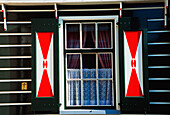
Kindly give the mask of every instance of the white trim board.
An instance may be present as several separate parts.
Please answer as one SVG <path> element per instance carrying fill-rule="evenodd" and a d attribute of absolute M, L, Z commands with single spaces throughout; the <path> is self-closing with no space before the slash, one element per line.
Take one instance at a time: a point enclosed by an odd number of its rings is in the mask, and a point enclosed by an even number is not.
<path fill-rule="evenodd" d="M 1 0 L 0 3 L 0 4 L 15 5 L 27 5 L 25 4 L 30 5 L 54 5 L 54 3 L 64 5 L 74 5 L 72 4 L 76 5 L 89 4 L 95 4 L 93 5 L 98 4 L 120 4 L 120 2 L 137 3 L 149 3 L 160 2 L 164 2 L 164 0 L 28 0 L 30 1 L 22 0 Z"/>

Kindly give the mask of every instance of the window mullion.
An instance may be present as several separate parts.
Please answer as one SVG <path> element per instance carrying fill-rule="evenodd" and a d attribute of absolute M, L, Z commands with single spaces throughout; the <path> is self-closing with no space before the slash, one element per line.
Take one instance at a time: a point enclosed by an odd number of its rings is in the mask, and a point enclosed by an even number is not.
<path fill-rule="evenodd" d="M 99 93 L 98 80 L 98 53 L 96 53 L 96 83 L 97 95 L 97 106 L 99 106 Z"/>
<path fill-rule="evenodd" d="M 80 54 L 80 66 L 81 78 L 81 106 L 82 106 L 84 102 L 83 97 L 83 79 L 82 66 L 82 54 Z"/>
<path fill-rule="evenodd" d="M 78 86 L 77 85 L 79 81 L 75 80 L 74 79 L 73 82 L 74 84 L 74 80 L 75 81 L 76 91 L 75 89 L 76 93 L 76 105 L 78 105 L 78 100 L 79 102 L 78 97 Z M 75 76 L 77 76 L 77 72 L 76 71 Z"/>
<path fill-rule="evenodd" d="M 81 79 L 81 106 L 85 105 L 84 104 L 83 95 L 83 79 L 82 66 L 82 54 L 80 54 L 80 65 Z M 82 49 L 82 23 L 80 23 L 80 49 Z"/>
<path fill-rule="evenodd" d="M 98 23 L 96 21 L 96 27 L 95 32 L 96 30 L 95 34 L 96 32 L 96 48 L 98 48 Z"/>
<path fill-rule="evenodd" d="M 80 49 L 82 49 L 82 23 L 80 23 Z"/>

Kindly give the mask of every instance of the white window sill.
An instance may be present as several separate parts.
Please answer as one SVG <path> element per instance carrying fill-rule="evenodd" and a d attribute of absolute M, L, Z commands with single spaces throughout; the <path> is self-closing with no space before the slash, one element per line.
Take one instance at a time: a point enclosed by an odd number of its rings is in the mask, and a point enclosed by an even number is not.
<path fill-rule="evenodd" d="M 102 110 L 88 109 L 89 110 L 85 109 L 87 110 L 73 109 L 65 109 L 67 110 L 62 110 L 61 109 L 60 114 L 120 114 L 120 111 L 119 110 L 115 110 L 111 109 Z"/>

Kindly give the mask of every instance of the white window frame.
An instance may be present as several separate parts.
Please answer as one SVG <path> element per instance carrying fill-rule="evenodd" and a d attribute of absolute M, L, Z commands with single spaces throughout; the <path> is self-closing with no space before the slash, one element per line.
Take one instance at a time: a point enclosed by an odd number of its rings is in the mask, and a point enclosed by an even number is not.
<path fill-rule="evenodd" d="M 66 86 L 65 87 L 64 68 L 64 60 L 65 62 L 64 53 L 64 34 L 64 30 L 63 32 L 64 26 L 64 21 L 70 21 L 91 20 L 89 21 L 98 20 L 114 20 L 114 27 L 115 43 L 114 47 L 115 51 L 115 82 L 116 88 L 115 86 L 116 94 L 116 110 L 120 110 L 120 106 L 119 105 L 120 101 L 119 86 L 119 55 L 118 34 L 118 26 L 116 25 L 118 21 L 118 16 L 116 15 L 111 15 L 107 16 L 63 16 L 59 17 L 59 51 L 59 97 L 61 106 L 60 107 L 60 114 L 75 114 L 75 110 L 76 111 L 79 113 L 83 112 L 84 114 L 88 113 L 95 114 L 106 114 L 106 111 L 104 110 L 96 110 L 92 111 L 92 109 L 81 110 L 69 109 L 65 109 L 65 94 L 64 90 Z"/>

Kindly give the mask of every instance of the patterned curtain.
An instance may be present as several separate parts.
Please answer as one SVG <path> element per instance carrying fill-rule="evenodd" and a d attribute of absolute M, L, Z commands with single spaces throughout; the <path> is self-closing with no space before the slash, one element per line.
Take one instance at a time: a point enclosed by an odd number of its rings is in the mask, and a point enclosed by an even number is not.
<path fill-rule="evenodd" d="M 84 105 L 97 105 L 97 93 L 96 80 L 84 80 L 83 85 L 83 99 Z M 99 80 L 99 104 L 102 105 L 112 105 L 112 81 L 110 80 Z M 69 81 L 68 84 L 68 93 L 69 99 L 67 100 L 70 100 L 70 105 L 81 105 L 81 82 L 79 81 Z M 99 69 L 99 78 L 111 78 L 112 70 L 110 69 Z M 95 74 L 96 74 L 96 70 L 94 69 L 83 69 L 83 75 L 86 78 L 91 79 L 89 78 L 94 78 Z M 68 70 L 68 77 L 71 78 L 80 78 L 80 70 Z"/>
<path fill-rule="evenodd" d="M 96 69 L 83 69 L 83 79 L 87 79 L 89 80 L 84 80 L 83 84 L 84 88 L 83 86 L 84 94 L 84 99 L 83 97 L 84 101 L 84 105 L 97 105 L 97 99 L 96 84 L 96 80 L 91 80 L 89 79 L 96 78 Z"/>
<path fill-rule="evenodd" d="M 113 94 L 112 87 L 112 80 L 99 80 L 99 105 L 112 105 L 113 103 L 112 104 L 113 97 L 112 92 Z M 101 66 L 99 70 L 98 71 L 98 77 L 101 78 L 112 78 L 112 63 L 111 54 L 100 54 L 98 55 L 99 61 L 99 65 Z M 111 48 L 111 24 L 98 24 L 98 47 L 101 48 Z"/>
<path fill-rule="evenodd" d="M 110 80 L 99 80 L 99 105 L 112 105 L 112 81 Z M 99 76 L 103 78 L 105 78 L 111 76 L 112 71 L 110 70 L 112 69 L 99 69 Z"/>
<path fill-rule="evenodd" d="M 67 79 L 71 80 L 69 81 L 67 81 L 67 88 L 68 92 L 67 90 L 68 94 L 67 96 L 68 100 L 68 104 L 71 105 L 81 105 L 81 81 L 79 80 L 75 80 L 73 79 L 78 79 L 82 78 L 80 76 L 80 55 L 78 54 L 71 54 L 67 55 Z"/>
<path fill-rule="evenodd" d="M 99 80 L 99 104 L 102 105 L 112 105 L 112 80 Z M 107 79 L 108 78 L 112 78 L 112 68 L 111 70 L 112 66 L 111 59 L 111 54 L 100 54 L 98 55 L 99 59 L 99 62 L 101 66 L 100 68 L 102 69 L 98 69 L 98 76 L 99 78 L 103 78 Z"/>

